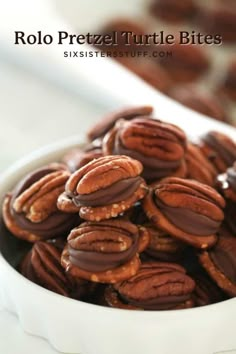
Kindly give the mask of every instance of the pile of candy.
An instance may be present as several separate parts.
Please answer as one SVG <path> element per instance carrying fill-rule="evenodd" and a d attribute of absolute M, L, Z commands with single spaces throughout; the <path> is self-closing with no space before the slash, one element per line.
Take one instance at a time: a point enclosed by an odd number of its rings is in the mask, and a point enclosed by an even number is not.
<path fill-rule="evenodd" d="M 89 131 L 87 145 L 68 152 L 62 161 L 43 166 L 25 176 L 5 198 L 3 205 L 3 219 L 8 230 L 16 237 L 32 243 L 32 249 L 28 251 L 19 265 L 19 271 L 30 280 L 48 289 L 68 297 L 100 305 L 128 309 L 159 310 L 180 309 L 206 305 L 236 296 L 236 220 L 234 216 L 236 209 L 236 169 L 233 165 L 236 160 L 236 145 L 230 138 L 219 132 L 211 132 L 200 138 L 198 144 L 188 141 L 183 130 L 174 125 L 152 118 L 152 107 L 145 106 L 126 109 L 107 116 Z"/>

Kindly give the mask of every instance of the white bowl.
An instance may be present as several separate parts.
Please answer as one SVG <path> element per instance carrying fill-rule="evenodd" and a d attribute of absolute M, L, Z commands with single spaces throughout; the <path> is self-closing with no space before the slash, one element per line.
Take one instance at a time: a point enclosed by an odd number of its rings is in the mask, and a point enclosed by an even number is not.
<path fill-rule="evenodd" d="M 20 258 L 22 249 L 22 242 L 8 233 L 4 227 L 1 220 L 0 229 L 1 234 L 0 241 L 0 294 L 2 304 L 7 310 L 16 313 L 24 330 L 29 333 L 46 338 L 57 350 L 67 353 L 94 354 L 211 354 L 236 349 L 235 323 L 236 315 L 236 298 L 216 304 L 200 308 L 174 311 L 135 311 L 115 309 L 98 306 L 66 298 L 45 289 L 31 282 L 18 273 L 14 268 Z M 44 148 L 32 154 L 9 169 L 2 177 L 0 183 L 0 196 L 1 200 L 6 192 L 10 190 L 23 175 L 36 167 L 60 158 L 68 148 L 73 147 L 78 139 L 73 138 L 52 146 Z"/>

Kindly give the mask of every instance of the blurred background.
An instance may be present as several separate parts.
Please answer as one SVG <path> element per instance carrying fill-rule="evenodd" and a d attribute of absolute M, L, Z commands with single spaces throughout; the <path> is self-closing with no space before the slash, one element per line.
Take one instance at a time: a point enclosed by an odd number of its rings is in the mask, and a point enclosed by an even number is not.
<path fill-rule="evenodd" d="M 11 0 L 7 2 L 0 0 L 0 118 L 1 122 L 0 135 L 0 171 L 25 154 L 44 145 L 72 135 L 83 135 L 89 126 L 112 107 L 104 100 L 100 102 L 90 95 L 86 94 L 78 81 L 73 80 L 73 76 L 67 76 L 67 72 L 53 70 L 53 62 L 48 67 L 41 58 L 44 54 L 38 46 L 16 48 L 13 43 L 13 34 L 15 30 L 27 29 L 29 31 L 33 28 L 51 33 L 55 17 L 63 30 L 67 25 L 76 33 L 108 33 L 114 30 L 121 31 L 130 30 L 137 34 L 143 34 L 163 30 L 169 33 L 177 33 L 181 30 L 193 31 L 209 34 L 222 34 L 223 44 L 219 46 L 194 45 L 182 46 L 161 46 L 157 50 L 164 51 L 172 50 L 172 58 L 150 57 L 142 58 L 120 57 L 116 60 L 158 90 L 191 108 L 216 119 L 235 125 L 236 119 L 236 61 L 236 0 L 214 0 L 210 1 L 190 0 L 122 0 L 118 1 L 104 0 L 97 2 L 93 0 L 71 0 L 15 1 Z M 109 48 L 109 51 L 124 51 L 124 46 L 121 39 L 118 48 Z M 135 46 L 131 46 L 128 51 L 135 52 Z M 148 49 L 141 45 L 141 50 Z M 65 61 L 67 67 L 71 63 Z M 101 49 L 107 52 L 107 47 Z M 154 51 L 152 46 L 149 51 Z"/>

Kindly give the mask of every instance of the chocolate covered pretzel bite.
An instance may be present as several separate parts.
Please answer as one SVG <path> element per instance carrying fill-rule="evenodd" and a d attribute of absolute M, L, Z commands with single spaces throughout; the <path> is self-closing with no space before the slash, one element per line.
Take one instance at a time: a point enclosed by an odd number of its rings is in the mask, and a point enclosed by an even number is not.
<path fill-rule="evenodd" d="M 143 207 L 149 219 L 160 229 L 165 231 L 171 235 L 197 248 L 208 248 L 215 244 L 217 240 L 216 234 L 224 218 L 223 209 L 225 205 L 224 199 L 212 188 L 199 182 L 192 180 L 186 180 L 179 178 L 170 177 L 164 179 L 151 190 L 143 201 Z"/>
<path fill-rule="evenodd" d="M 61 261 L 63 266 L 71 276 L 86 279 L 94 282 L 109 283 L 114 283 L 122 280 L 127 279 L 136 273 L 140 266 L 139 255 L 148 245 L 150 238 L 148 231 L 143 227 L 138 227 L 128 221 L 115 219 L 97 222 L 87 222 L 83 223 L 78 227 L 72 230 L 68 238 L 68 243 L 63 252 Z"/>
<path fill-rule="evenodd" d="M 35 243 L 30 251 L 26 254 L 19 267 L 19 271 L 27 278 L 33 282 L 47 289 L 67 297 L 71 297 L 78 300 L 88 301 L 92 298 L 96 290 L 97 285 L 96 284 L 83 279 L 73 278 L 65 272 L 65 270 L 61 265 L 61 255 L 62 251 L 61 247 L 63 242 L 65 246 L 65 240 L 60 239 L 56 239 L 55 242 L 47 241 L 40 241 Z"/>
<path fill-rule="evenodd" d="M 71 209 L 79 211 L 81 218 L 90 221 L 98 221 L 115 217 L 132 207 L 136 202 L 144 197 L 147 192 L 147 187 L 144 179 L 140 177 L 142 170 L 142 164 L 138 161 L 126 156 L 106 156 L 92 161 L 77 171 L 72 174 L 66 184 L 65 191 L 58 200 L 58 206 L 61 210 L 70 212 Z"/>
<path fill-rule="evenodd" d="M 61 259 L 61 251 L 51 243 L 47 242 L 40 241 L 35 243 L 30 251 L 26 255 L 21 263 L 20 268 L 20 272 L 27 278 L 35 283 L 44 287 L 59 294 L 69 297 L 72 287 L 72 283 L 70 279 L 66 276 L 64 269 L 61 265 L 60 261 Z"/>
<path fill-rule="evenodd" d="M 174 125 L 150 118 L 143 117 L 134 119 L 131 121 L 120 120 L 110 132 L 108 132 L 103 141 L 103 151 L 105 155 L 117 155 L 121 154 L 129 156 L 138 160 L 143 164 L 144 169 L 142 174 L 145 179 L 150 182 L 171 175 L 182 177 L 185 177 L 186 173 L 186 167 L 184 159 L 186 144 L 186 137 L 183 131 Z"/>
<path fill-rule="evenodd" d="M 66 182 L 71 174 L 65 167 L 65 165 L 55 163 L 43 167 L 27 174 L 16 186 L 11 193 L 7 194 L 4 200 L 3 207 L 3 218 L 7 228 L 17 237 L 32 242 L 57 237 L 65 234 L 73 227 L 78 219 L 78 217 L 69 215 L 61 211 L 57 207 L 57 199 L 64 189 Z"/>
<path fill-rule="evenodd" d="M 221 236 L 218 241 L 214 248 L 210 250 L 202 252 L 199 256 L 200 262 L 205 269 L 209 275 L 217 284 L 220 288 L 226 292 L 229 296 L 234 297 L 236 296 L 236 238 L 228 236 L 227 237 Z"/>
<path fill-rule="evenodd" d="M 212 131 L 202 136 L 200 146 L 203 153 L 208 159 L 215 167 L 219 173 L 225 172 L 228 167 L 231 167 L 236 160 L 236 145 L 234 141 L 228 136 L 222 133 L 214 131 Z"/>
<path fill-rule="evenodd" d="M 191 296 L 195 286 L 194 282 L 190 277 L 186 275 L 185 269 L 179 265 L 173 263 L 154 262 L 150 263 L 143 263 L 137 274 L 126 280 L 115 284 L 107 288 L 105 292 L 105 300 L 111 307 L 138 310 L 168 310 L 181 309 L 193 307 L 194 303 Z"/>

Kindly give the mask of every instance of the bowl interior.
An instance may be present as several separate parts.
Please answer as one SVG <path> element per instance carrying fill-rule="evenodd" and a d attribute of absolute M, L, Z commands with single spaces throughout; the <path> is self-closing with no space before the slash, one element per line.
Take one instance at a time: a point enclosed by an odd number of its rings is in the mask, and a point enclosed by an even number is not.
<path fill-rule="evenodd" d="M 45 147 L 34 152 L 17 162 L 4 173 L 0 176 L 0 206 L 6 193 L 11 191 L 18 181 L 29 172 L 33 171 L 33 170 L 51 162 L 60 162 L 63 155 L 72 148 L 78 147 L 82 147 L 84 143 L 82 139 L 76 136 Z M 11 234 L 7 229 L 4 224 L 2 217 L 0 215 L 0 254 L 4 257 L 0 257 L 0 261 L 6 262 L 14 268 L 17 268 L 24 255 L 30 249 L 32 245 L 25 241 L 19 239 Z M 215 122 L 215 130 L 217 130 L 218 122 Z M 235 134 L 235 129 L 231 128 L 231 129 Z"/>
<path fill-rule="evenodd" d="M 0 246 L 1 252 L 3 256 L 8 262 L 9 264 L 15 268 L 17 268 L 24 255 L 31 247 L 28 243 L 18 239 L 15 237 L 11 235 L 11 234 L 6 228 L 3 222 L 2 218 L 1 217 L 0 224 L 0 232 L 1 236 L 0 239 Z"/>

